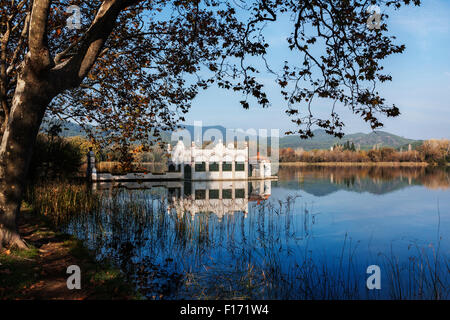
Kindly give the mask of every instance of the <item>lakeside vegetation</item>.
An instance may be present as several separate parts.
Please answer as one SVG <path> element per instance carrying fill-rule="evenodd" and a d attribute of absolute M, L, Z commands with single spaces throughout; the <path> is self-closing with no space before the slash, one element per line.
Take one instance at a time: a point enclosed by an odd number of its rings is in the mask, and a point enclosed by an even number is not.
<path fill-rule="evenodd" d="M 30 300 L 41 299 L 50 300 L 54 299 L 63 300 L 108 299 L 134 299 L 139 298 L 134 288 L 126 281 L 122 272 L 108 261 L 97 261 L 94 254 L 84 246 L 83 242 L 73 236 L 59 231 L 51 220 L 52 215 L 40 212 L 24 202 L 19 219 L 19 229 L 29 248 L 22 250 L 11 248 L 0 252 L 0 300 Z M 69 265 L 78 265 L 84 273 L 81 279 L 81 290 L 69 291 L 66 286 L 67 275 L 66 270 Z M 69 207 L 67 202 L 60 202 L 59 210 Z M 77 205 L 83 205 L 79 201 Z"/>
<path fill-rule="evenodd" d="M 124 149 L 118 145 L 114 145 L 103 149 L 82 136 L 64 137 L 59 136 L 59 131 L 49 131 L 38 135 L 34 153 L 30 163 L 28 178 L 33 181 L 45 180 L 66 179 L 76 177 L 84 177 L 86 173 L 87 163 L 87 155 L 90 150 L 93 150 L 96 158 L 98 172 L 108 172 L 117 174 L 131 171 L 138 172 L 147 172 L 160 173 L 167 170 L 167 156 L 165 152 L 161 147 L 155 146 L 148 150 L 144 149 L 142 146 L 130 146 Z"/>
<path fill-rule="evenodd" d="M 306 151 L 302 149 L 295 149 L 290 148 L 280 149 L 279 156 L 281 163 L 294 163 L 292 162 L 323 164 L 328 165 L 332 163 L 341 164 L 347 164 L 351 163 L 375 165 L 379 164 L 384 165 L 403 163 L 410 165 L 413 163 L 437 165 L 446 165 L 450 160 L 450 140 L 442 139 L 444 140 L 427 140 L 415 150 L 410 149 L 406 151 L 389 148 L 375 148 L 369 151 L 363 150 L 358 150 L 352 145 L 336 145 L 330 150 L 318 150 Z"/>
<path fill-rule="evenodd" d="M 148 150 L 141 145 L 130 146 L 123 148 L 118 145 L 102 149 L 95 145 L 85 138 L 80 136 L 70 137 L 60 137 L 57 132 L 48 131 L 39 135 L 36 144 L 36 149 L 30 165 L 29 176 L 30 180 L 39 180 L 40 178 L 55 179 L 85 176 L 87 154 L 90 149 L 94 150 L 97 164 L 97 171 L 118 174 L 130 172 L 142 172 L 161 173 L 167 171 L 167 163 L 168 157 L 165 151 L 161 146 L 157 145 Z M 383 166 L 400 167 L 436 165 L 445 166 L 450 162 L 450 140 L 427 140 L 414 149 L 406 147 L 408 149 L 396 149 L 388 147 L 380 148 L 376 146 L 371 150 L 358 150 L 353 143 L 347 141 L 344 145 L 336 144 L 329 150 L 322 149 L 306 151 L 302 149 L 283 148 L 279 150 L 279 162 L 283 165 L 351 166 Z"/>
<path fill-rule="evenodd" d="M 302 213 L 293 209 L 297 198 L 289 196 L 282 202 L 266 201 L 252 204 L 247 219 L 243 218 L 242 213 L 227 215 L 220 221 L 211 214 L 200 214 L 193 217 L 187 212 L 182 215 L 168 209 L 167 203 L 151 190 L 142 192 L 120 189 L 115 189 L 100 193 L 90 192 L 85 185 L 59 182 L 38 185 L 28 191 L 27 198 L 38 214 L 46 216 L 54 225 L 63 230 L 68 230 L 96 252 L 98 258 L 107 258 L 115 262 L 125 274 L 129 282 L 133 283 L 144 296 L 150 299 L 176 299 L 180 298 L 205 299 L 369 299 L 386 298 L 365 290 L 365 278 L 357 269 L 367 261 L 358 260 L 358 246 L 347 234 L 342 240 L 342 246 L 338 261 L 326 256 L 319 258 L 310 250 L 305 250 L 304 255 L 294 255 L 287 266 L 281 255 L 291 250 L 286 246 L 289 241 L 298 242 L 309 234 L 299 234 L 294 220 L 294 215 L 302 215 L 305 224 L 309 224 L 311 213 L 306 207 Z M 449 295 L 448 260 L 444 251 L 440 249 L 441 234 L 436 243 L 424 245 L 414 242 L 410 244 L 408 259 L 400 261 L 395 251 L 380 253 L 374 252 L 376 263 L 382 267 L 388 280 L 387 297 L 394 299 L 447 299 Z M 214 263 L 206 263 L 205 253 L 223 247 L 239 262 L 231 266 Z M 248 228 L 256 231 L 241 238 L 240 234 Z M 256 247 L 260 254 L 253 254 Z M 247 220 L 250 226 L 244 227 Z M 136 262 L 130 257 L 137 257 Z"/>
<path fill-rule="evenodd" d="M 314 257 L 309 253 L 298 257 L 286 268 L 279 252 L 271 250 L 281 244 L 278 239 L 291 232 L 293 197 L 288 197 L 285 201 L 275 204 L 268 200 L 251 207 L 251 229 L 264 233 L 264 243 L 252 238 L 243 252 L 232 251 L 240 246 L 233 242 L 229 250 L 242 261 L 232 268 L 217 266 L 206 272 L 194 268 L 195 264 L 186 269 L 171 269 L 170 261 L 183 264 L 192 252 L 203 252 L 218 246 L 216 236 L 224 231 L 244 229 L 239 213 L 225 217 L 225 221 L 219 221 L 209 214 L 201 214 L 194 218 L 188 213 L 182 216 L 168 210 L 167 203 L 152 191 L 137 194 L 127 190 L 113 190 L 109 193 L 93 192 L 89 185 L 77 183 L 66 179 L 77 172 L 76 168 L 88 151 L 90 146 L 87 140 L 42 137 L 42 150 L 58 150 L 58 161 L 65 164 L 51 164 L 51 159 L 41 155 L 35 170 L 54 174 L 56 167 L 63 175 L 49 174 L 48 179 L 36 178 L 26 193 L 26 202 L 32 210 L 27 213 L 27 221 L 47 221 L 25 237 L 31 245 L 29 250 L 22 252 L 13 250 L 0 254 L 0 273 L 6 272 L 12 277 L 1 286 L 8 289 L 0 292 L 0 298 L 27 298 L 42 295 L 49 281 L 47 270 L 42 273 L 50 258 L 58 257 L 64 261 L 75 259 L 79 263 L 87 263 L 88 279 L 87 289 L 77 298 L 88 299 L 109 298 L 134 299 L 143 296 L 149 299 L 193 298 L 192 299 L 374 299 L 382 297 L 368 293 L 363 286 L 365 282 L 357 270 L 356 248 L 347 239 L 343 239 L 342 254 L 338 264 L 350 266 L 341 270 L 332 262 Z M 389 299 L 447 299 L 449 295 L 448 286 L 448 259 L 437 243 L 428 248 L 414 243 L 407 263 L 398 261 L 395 252 L 380 254 L 376 261 L 389 273 Z M 421 181 L 429 163 L 436 164 L 441 162 L 343 162 L 313 162 L 323 168 L 313 171 L 320 176 L 330 167 L 334 174 L 333 178 L 336 183 L 346 183 L 355 178 L 349 170 L 354 166 L 368 166 L 360 177 L 368 176 L 377 179 L 393 179 L 399 175 Z M 140 161 L 161 161 L 164 153 L 146 154 L 137 148 L 133 153 L 134 166 L 154 171 L 160 163 Z M 403 152 L 430 155 L 427 159 L 440 159 L 445 144 L 429 142 L 424 149 Z M 100 155 L 100 159 L 116 159 L 99 163 L 99 170 L 120 172 L 119 154 L 109 153 L 106 158 Z M 136 263 L 130 263 L 130 257 L 141 249 L 152 247 L 156 258 L 145 256 Z M 339 146 L 329 153 L 340 154 L 344 160 L 346 155 L 359 155 L 359 151 L 345 150 Z M 253 259 L 251 249 L 263 247 L 264 260 Z M 395 156 L 396 151 L 374 150 L 383 158 Z M 433 174 L 439 179 L 439 186 L 448 185 L 448 176 L 439 177 L 440 171 Z M 282 165 L 303 167 L 311 164 L 282 162 Z M 388 169 L 396 167 L 407 167 L 408 173 Z M 264 227 L 267 223 L 272 228 L 270 232 Z M 310 151 L 305 155 L 314 155 L 317 151 Z M 75 297 L 60 295 L 62 299 Z M 307 217 L 308 212 L 297 212 Z M 344 165 L 349 168 L 331 168 Z M 50 297 L 58 291 L 47 293 Z M 194 256 L 199 262 L 202 256 Z M 112 261 L 113 265 L 100 261 Z M 281 221 L 273 220 L 276 215 Z M 423 181 L 426 186 L 432 182 Z M 135 286 L 131 291 L 129 284 Z"/>
<path fill-rule="evenodd" d="M 251 205 L 248 218 L 251 230 L 255 230 L 259 236 L 255 238 L 248 233 L 245 247 L 240 244 L 238 231 L 246 229 L 242 212 L 226 216 L 220 221 L 211 214 L 200 214 L 192 217 L 187 211 L 183 216 L 169 210 L 166 202 L 153 189 L 144 192 L 116 189 L 94 193 L 89 185 L 66 180 L 41 181 L 29 187 L 26 197 L 28 221 L 41 221 L 35 231 L 26 233 L 25 239 L 31 244 L 29 251 L 22 252 L 14 250 L 0 255 L 0 273 L 7 272 L 10 278 L 0 286 L 7 289 L 0 292 L 0 299 L 27 299 L 44 293 L 49 282 L 48 267 L 49 259 L 58 257 L 64 261 L 75 259 L 76 263 L 87 263 L 88 276 L 85 290 L 80 296 L 60 295 L 62 299 L 142 298 L 155 299 L 189 298 L 194 299 L 377 299 L 381 298 L 404 299 L 449 299 L 448 257 L 440 247 L 441 235 L 436 243 L 425 245 L 411 241 L 408 260 L 399 261 L 396 251 L 376 253 L 376 262 L 385 270 L 388 279 L 387 296 L 380 296 L 364 289 L 365 280 L 358 270 L 358 266 L 366 262 L 358 259 L 358 247 L 346 236 L 342 240 L 342 252 L 337 262 L 332 259 L 319 259 L 308 250 L 286 266 L 281 256 L 288 249 L 285 237 L 289 235 L 289 241 L 299 242 L 298 236 L 293 218 L 295 214 L 304 216 L 306 225 L 311 214 L 306 207 L 301 213 L 293 210 L 296 198 L 290 196 L 280 202 L 265 201 Z M 388 180 L 401 176 L 422 181 L 424 171 L 434 171 L 433 178 L 448 184 L 448 177 L 437 168 L 414 167 L 396 170 L 380 167 L 366 167 L 360 177 Z M 206 250 L 214 250 L 224 244 L 239 262 L 230 268 L 225 265 L 207 265 L 207 270 L 194 268 Z M 350 168 L 333 169 L 335 183 L 345 183 L 352 178 Z M 324 167 L 315 169 L 312 174 L 325 177 L 329 169 Z M 253 248 L 261 248 L 262 254 L 252 255 Z M 48 293 L 48 297 L 59 293 L 54 291 Z M 131 256 L 140 258 L 133 262 Z M 113 265 L 100 261 L 112 261 Z M 130 291 L 130 284 L 136 292 Z"/>
<path fill-rule="evenodd" d="M 433 140 L 424 143 L 379 131 L 387 118 L 396 118 L 403 112 L 396 106 L 414 99 L 391 101 L 385 97 L 383 87 L 399 93 L 396 98 L 406 97 L 404 89 L 424 94 L 410 110 L 431 102 L 431 107 L 405 115 L 412 122 L 395 127 L 397 131 L 430 126 L 428 134 L 436 134 L 446 114 L 439 104 L 444 86 L 435 84 L 447 61 L 440 59 L 444 46 L 429 45 L 432 64 L 406 56 L 402 79 L 409 77 L 414 66 L 425 66 L 428 74 L 417 72 L 427 82 L 411 78 L 412 85 L 386 87 L 393 79 L 389 57 L 417 47 L 403 23 L 405 16 L 388 18 L 387 14 L 404 7 L 421 6 L 421 0 L 372 1 L 185 1 L 101 0 L 87 1 L 15 0 L 1 1 L 0 116 L 0 299 L 65 299 L 72 300 L 95 299 L 255 299 L 450 299 L 449 244 L 445 232 L 450 229 L 448 193 L 425 188 L 428 177 L 438 186 L 448 184 L 450 142 Z M 233 170 L 230 181 L 196 181 L 200 159 L 193 148 L 186 167 L 183 153 L 173 157 L 176 174 L 159 175 L 171 181 L 139 181 L 156 176 L 130 175 L 123 179 L 94 179 L 96 171 L 123 174 L 132 172 L 157 173 L 167 171 L 168 153 L 163 140 L 195 114 L 207 123 L 209 116 L 247 128 L 248 148 L 259 142 L 254 154 L 243 155 L 250 163 L 243 166 L 237 154 L 219 150 L 207 160 L 224 162 L 223 171 Z M 279 146 L 294 149 L 283 151 L 281 163 L 323 164 L 313 175 L 321 176 L 333 163 L 337 173 L 323 179 L 310 179 L 298 167 L 288 168 L 285 180 L 272 178 L 263 150 L 273 146 L 278 156 Z M 381 265 L 383 290 L 368 290 L 367 265 Z M 265 142 L 268 131 L 249 128 L 265 121 L 291 136 Z M 372 131 L 369 135 L 356 133 L 341 140 L 354 115 Z M 74 131 L 84 136 L 62 137 L 62 123 L 46 122 L 46 117 L 72 122 Z M 82 289 L 70 290 L 69 266 L 77 266 L 81 273 Z M 404 12 L 420 26 L 428 24 L 430 9 L 424 8 L 419 17 L 409 9 Z M 351 164 L 366 165 L 367 176 L 349 173 Z M 400 165 L 428 176 L 402 176 Z M 196 129 L 188 142 L 183 135 L 183 143 L 201 146 Z M 278 105 L 268 116 L 254 114 L 274 104 Z M 206 315 L 199 305 L 187 317 Z M 14 309 L 14 315 L 27 311 L 39 314 L 35 308 Z M 227 141 L 216 136 L 217 129 L 201 136 Z M 434 30 L 432 40 L 441 40 L 441 30 Z M 164 312 L 169 319 L 172 312 L 185 313 L 169 307 Z M 315 133 L 331 138 L 312 141 Z M 241 112 L 223 107 L 239 104 Z M 245 176 L 233 174 L 244 169 Z M 61 315 L 74 311 L 68 307 Z"/>

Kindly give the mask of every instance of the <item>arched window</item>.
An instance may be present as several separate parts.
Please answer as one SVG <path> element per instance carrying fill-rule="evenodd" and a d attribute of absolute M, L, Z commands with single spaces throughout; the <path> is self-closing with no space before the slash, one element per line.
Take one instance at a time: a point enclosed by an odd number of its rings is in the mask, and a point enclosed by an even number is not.
<path fill-rule="evenodd" d="M 218 172 L 219 170 L 219 163 L 220 161 L 218 156 L 213 154 L 210 158 L 209 161 L 209 171 L 212 172 Z"/>
<path fill-rule="evenodd" d="M 236 158 L 235 170 L 238 171 L 245 171 L 245 157 L 242 155 L 238 155 Z"/>

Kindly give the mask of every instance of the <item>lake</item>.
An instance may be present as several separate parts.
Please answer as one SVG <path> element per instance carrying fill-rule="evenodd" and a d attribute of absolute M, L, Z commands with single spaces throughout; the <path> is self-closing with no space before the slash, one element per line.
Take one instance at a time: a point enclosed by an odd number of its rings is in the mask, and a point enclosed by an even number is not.
<path fill-rule="evenodd" d="M 63 230 L 80 238 L 96 253 L 98 259 L 110 258 L 127 276 L 145 297 L 152 299 L 218 299 L 241 298 L 278 299 L 394 299 L 449 298 L 450 208 L 450 168 L 326 167 L 302 166 L 279 167 L 279 181 L 168 182 L 164 183 L 130 183 L 119 186 L 97 184 L 93 186 L 95 192 L 102 195 L 102 205 L 98 210 L 77 215 L 62 225 Z M 372 264 L 380 267 L 381 288 L 369 290 L 365 282 L 372 275 L 366 271 Z"/>

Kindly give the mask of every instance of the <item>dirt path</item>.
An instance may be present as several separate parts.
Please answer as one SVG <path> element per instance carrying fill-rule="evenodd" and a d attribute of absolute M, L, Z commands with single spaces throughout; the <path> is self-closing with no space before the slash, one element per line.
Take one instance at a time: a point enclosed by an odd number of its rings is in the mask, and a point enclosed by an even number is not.
<path fill-rule="evenodd" d="M 21 235 L 30 246 L 29 250 L 23 251 L 5 250 L 0 253 L 0 299 L 42 299 L 46 300 L 55 299 L 73 300 L 96 299 L 126 299 L 133 298 L 133 290 L 126 282 L 118 270 L 103 264 L 96 263 L 89 252 L 84 248 L 81 242 L 69 236 L 55 232 L 41 218 L 37 217 L 30 212 L 23 212 L 19 223 Z M 68 290 L 66 282 L 69 276 L 66 272 L 69 265 L 76 265 L 80 267 L 82 275 L 81 279 L 82 285 L 81 290 Z"/>

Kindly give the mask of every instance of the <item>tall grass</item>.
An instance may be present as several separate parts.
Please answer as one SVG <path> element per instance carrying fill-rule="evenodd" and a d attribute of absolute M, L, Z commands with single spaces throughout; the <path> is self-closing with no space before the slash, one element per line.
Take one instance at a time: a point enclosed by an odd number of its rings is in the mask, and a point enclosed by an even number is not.
<path fill-rule="evenodd" d="M 78 184 L 64 180 L 58 181 L 37 183 L 28 188 L 25 195 L 25 200 L 32 205 L 35 212 L 48 217 L 55 225 L 59 225 L 77 215 L 99 211 L 102 205 L 102 195 L 98 193 L 92 192 L 92 188 L 85 184 Z"/>
<path fill-rule="evenodd" d="M 423 246 L 416 242 L 410 244 L 407 259 L 401 258 L 392 246 L 389 252 L 376 253 L 373 261 L 363 261 L 359 258 L 360 244 L 347 235 L 342 240 L 342 247 L 339 253 L 322 251 L 312 245 L 312 232 L 315 216 L 313 208 L 304 204 L 300 212 L 295 204 L 299 197 L 291 196 L 282 201 L 268 201 L 250 205 L 248 216 L 240 211 L 220 218 L 211 213 L 202 213 L 194 216 L 184 210 L 180 199 L 167 199 L 165 190 L 133 190 L 115 189 L 92 193 L 86 185 L 74 185 L 66 182 L 35 186 L 27 195 L 29 201 L 39 213 L 49 217 L 64 230 L 84 240 L 88 246 L 96 251 L 99 259 L 108 258 L 116 262 L 134 284 L 149 298 L 234 299 L 375 299 L 380 298 L 403 299 L 449 299 L 449 268 L 448 259 L 441 247 L 442 238 L 439 230 L 436 243 L 431 246 Z M 383 272 L 383 291 L 367 291 L 365 268 L 370 264 L 378 264 Z"/>

